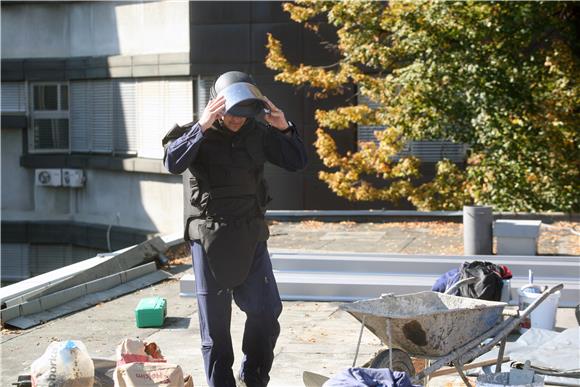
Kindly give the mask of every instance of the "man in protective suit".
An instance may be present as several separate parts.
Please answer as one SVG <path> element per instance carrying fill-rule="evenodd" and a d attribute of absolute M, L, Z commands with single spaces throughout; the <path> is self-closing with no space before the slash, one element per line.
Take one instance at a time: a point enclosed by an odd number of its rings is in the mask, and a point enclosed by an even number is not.
<path fill-rule="evenodd" d="M 242 345 L 244 355 L 239 377 L 249 387 L 267 385 L 273 360 L 273 350 L 280 332 L 278 320 L 282 307 L 266 244 L 269 234 L 264 217 L 266 205 L 270 199 L 263 171 L 266 160 L 291 172 L 303 169 L 306 164 L 306 151 L 295 127 L 275 105 L 260 93 L 251 76 L 236 70 L 223 74 L 217 79 L 210 93 L 211 97 L 198 122 L 175 127 L 162 139 L 165 150 L 164 165 L 173 174 L 186 174 L 191 206 L 186 205 L 185 238 L 190 241 L 196 285 L 202 345 L 206 376 L 210 386 L 225 387 L 236 385 L 232 370 L 234 358 L 230 332 L 232 296 L 239 308 L 247 314 Z"/>

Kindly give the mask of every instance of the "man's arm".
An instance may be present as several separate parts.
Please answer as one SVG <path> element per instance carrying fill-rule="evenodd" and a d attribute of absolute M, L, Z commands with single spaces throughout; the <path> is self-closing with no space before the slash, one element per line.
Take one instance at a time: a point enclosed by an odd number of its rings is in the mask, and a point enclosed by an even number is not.
<path fill-rule="evenodd" d="M 306 151 L 303 143 L 294 124 L 286 120 L 284 112 L 273 104 L 266 96 L 264 100 L 268 106 L 268 111 L 264 118 L 268 125 L 265 129 L 264 144 L 264 153 L 268 161 L 289 171 L 296 171 L 302 169 L 306 166 L 307 160 Z"/>
<path fill-rule="evenodd" d="M 265 128 L 264 143 L 264 151 L 267 160 L 272 163 L 289 171 L 296 171 L 305 168 L 307 161 L 307 154 L 302 140 L 293 123 L 284 133 L 279 129 L 269 126 Z"/>
<path fill-rule="evenodd" d="M 189 167 L 196 157 L 205 132 L 209 129 L 212 124 L 223 112 L 225 105 L 225 98 L 222 96 L 209 101 L 202 114 L 199 121 L 191 127 L 191 129 L 167 145 L 164 144 L 165 150 L 164 161 L 164 165 L 171 174 L 181 174 Z M 175 127 L 166 137 L 175 131 Z"/>
<path fill-rule="evenodd" d="M 181 174 L 188 168 L 195 158 L 198 152 L 203 136 L 203 132 L 199 123 L 197 123 L 192 126 L 190 130 L 175 140 L 171 142 L 165 147 L 164 164 L 165 168 L 172 174 Z"/>

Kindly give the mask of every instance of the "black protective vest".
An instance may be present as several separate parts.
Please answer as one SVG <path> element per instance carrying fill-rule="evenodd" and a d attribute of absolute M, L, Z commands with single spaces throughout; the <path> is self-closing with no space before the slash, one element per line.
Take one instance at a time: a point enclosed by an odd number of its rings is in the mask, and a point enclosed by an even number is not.
<path fill-rule="evenodd" d="M 267 226 L 263 220 L 267 204 L 270 200 L 267 183 L 264 178 L 264 164 L 266 160 L 263 149 L 263 136 L 265 128 L 253 119 L 249 120 L 238 133 L 234 134 L 222 128 L 210 128 L 206 132 L 195 161 L 184 174 L 184 202 L 185 240 L 200 240 L 198 224 L 205 222 L 238 219 L 254 219 L 261 220 L 264 226 L 259 238 L 262 242 L 268 238 Z"/>
<path fill-rule="evenodd" d="M 269 233 L 264 217 L 266 206 L 270 199 L 263 174 L 265 159 L 263 148 L 264 127 L 251 118 L 236 134 L 220 127 L 207 129 L 195 160 L 184 175 L 184 189 L 187 199 L 185 207 L 185 240 L 197 240 L 203 245 L 211 271 L 218 282 L 225 288 L 233 288 L 243 283 L 249 272 L 257 243 L 268 239 Z"/>

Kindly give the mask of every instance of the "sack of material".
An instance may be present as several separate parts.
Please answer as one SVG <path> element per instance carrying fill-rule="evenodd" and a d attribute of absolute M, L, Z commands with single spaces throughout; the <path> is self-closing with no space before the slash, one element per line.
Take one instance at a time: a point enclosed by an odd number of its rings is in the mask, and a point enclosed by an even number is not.
<path fill-rule="evenodd" d="M 47 348 L 43 355 L 32 363 L 31 368 L 31 379 L 33 387 L 47 387 L 51 386 L 68 387 L 92 387 L 94 383 L 94 364 L 84 344 L 80 341 L 73 340 L 69 340 L 65 342 L 52 342 Z"/>
<path fill-rule="evenodd" d="M 148 386 L 171 387 L 184 387 L 184 378 L 182 368 L 178 365 L 163 363 L 142 363 L 138 362 L 136 363 L 125 364 L 116 367 L 114 375 L 114 382 L 115 387 L 144 387 Z"/>
<path fill-rule="evenodd" d="M 117 366 L 119 366 L 130 363 L 141 362 L 141 363 L 148 362 L 167 362 L 163 356 L 159 347 L 154 343 L 146 343 L 138 339 L 123 339 L 116 349 L 116 356 Z"/>
<path fill-rule="evenodd" d="M 143 386 L 182 387 L 193 387 L 193 382 L 191 376 L 184 377 L 182 369 L 179 365 L 165 363 L 167 362 L 156 343 L 146 343 L 138 339 L 124 339 L 117 347 L 116 351 L 117 363 L 113 376 L 114 383 L 115 387 L 139 387 Z"/>

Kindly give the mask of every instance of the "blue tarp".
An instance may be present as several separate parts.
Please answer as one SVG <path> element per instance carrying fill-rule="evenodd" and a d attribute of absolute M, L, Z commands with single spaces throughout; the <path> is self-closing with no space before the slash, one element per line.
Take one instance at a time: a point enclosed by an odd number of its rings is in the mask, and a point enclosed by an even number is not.
<path fill-rule="evenodd" d="M 388 368 L 347 368 L 327 381 L 326 381 L 323 387 L 364 387 L 368 386 L 377 387 L 415 387 L 417 386 L 412 384 L 407 373 L 396 371 L 392 371 Z"/>
<path fill-rule="evenodd" d="M 438 278 L 432 288 L 432 291 L 443 293 L 452 286 L 458 281 L 460 277 L 460 273 L 459 268 L 454 268 L 443 274 Z M 457 295 L 457 290 L 456 290 L 453 295 Z"/>

